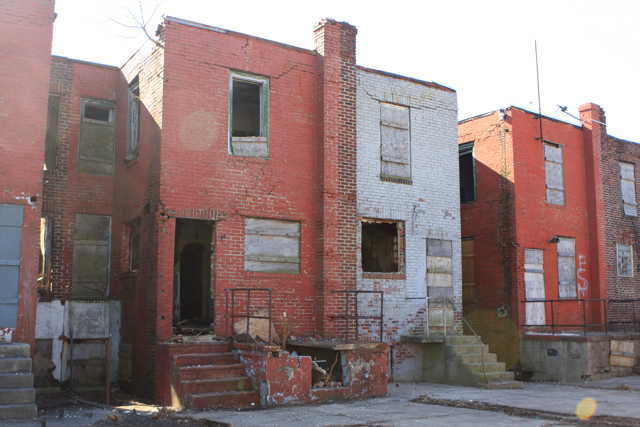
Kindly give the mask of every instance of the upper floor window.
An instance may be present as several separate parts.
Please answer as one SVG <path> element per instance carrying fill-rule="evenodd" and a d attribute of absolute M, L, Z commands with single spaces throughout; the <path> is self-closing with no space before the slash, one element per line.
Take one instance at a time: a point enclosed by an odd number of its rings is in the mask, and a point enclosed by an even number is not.
<path fill-rule="evenodd" d="M 460 203 L 466 203 L 475 202 L 475 183 L 473 149 L 474 145 L 471 141 L 470 143 L 466 143 L 459 146 L 459 160 L 460 182 Z"/>
<path fill-rule="evenodd" d="M 253 76 L 241 73 L 232 72 L 230 82 L 230 151 L 233 155 L 256 157 L 269 157 L 268 137 L 269 81 L 266 77 Z"/>
<path fill-rule="evenodd" d="M 128 97 L 129 111 L 128 119 L 129 125 L 129 135 L 127 150 L 127 160 L 130 160 L 136 156 L 137 156 L 139 143 L 140 107 L 140 95 L 138 77 L 129 85 Z"/>
<path fill-rule="evenodd" d="M 544 145 L 545 165 L 546 191 L 546 197 L 547 203 L 559 205 L 565 205 L 565 196 L 562 147 L 557 144 L 545 141 Z"/>
<path fill-rule="evenodd" d="M 408 108 L 389 104 L 381 104 L 381 175 L 382 180 L 388 180 L 396 182 L 409 183 L 411 178 L 410 155 L 410 121 Z"/>
<path fill-rule="evenodd" d="M 621 161 L 620 166 L 621 188 L 623 208 L 624 215 L 637 217 L 637 206 L 636 201 L 635 188 L 634 165 L 629 163 L 622 163 Z"/>
<path fill-rule="evenodd" d="M 59 120 L 60 116 L 60 103 L 61 99 L 60 96 L 50 95 L 48 103 L 47 124 L 45 146 L 45 154 L 44 171 L 54 171 L 56 168 L 57 148 L 58 142 Z"/>
<path fill-rule="evenodd" d="M 78 154 L 78 171 L 82 172 L 107 175 L 112 175 L 114 168 L 113 162 L 114 158 L 115 116 L 115 105 L 113 102 L 91 99 L 83 99 Z"/>

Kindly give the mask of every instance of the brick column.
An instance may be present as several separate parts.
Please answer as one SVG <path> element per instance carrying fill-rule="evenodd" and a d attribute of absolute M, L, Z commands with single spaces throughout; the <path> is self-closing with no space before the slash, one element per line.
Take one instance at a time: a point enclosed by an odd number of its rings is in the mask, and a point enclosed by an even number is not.
<path fill-rule="evenodd" d="M 589 259 L 591 283 L 588 293 L 588 298 L 607 298 L 606 247 L 605 214 L 602 175 L 602 144 L 606 137 L 606 129 L 604 112 L 599 105 L 589 103 L 579 106 L 580 118 L 583 125 L 583 139 L 585 151 L 585 162 L 587 203 L 589 238 Z"/>
<path fill-rule="evenodd" d="M 356 148 L 356 28 L 348 23 L 324 19 L 314 27 L 317 53 L 317 157 L 318 173 L 317 178 L 318 198 L 316 294 L 316 326 L 318 333 L 328 336 L 344 334 L 343 323 L 332 320 L 329 316 L 344 313 L 344 296 L 330 293 L 338 289 L 356 289 L 357 259 Z"/>

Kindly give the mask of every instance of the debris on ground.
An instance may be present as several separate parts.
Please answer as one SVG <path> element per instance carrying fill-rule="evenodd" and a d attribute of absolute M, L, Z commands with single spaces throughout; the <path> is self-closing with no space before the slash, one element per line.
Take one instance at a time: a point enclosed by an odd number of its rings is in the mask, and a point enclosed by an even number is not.
<path fill-rule="evenodd" d="M 569 414 L 524 408 L 520 408 L 497 404 L 493 404 L 475 400 L 467 400 L 459 399 L 455 400 L 447 399 L 441 399 L 435 396 L 424 395 L 410 401 L 412 402 L 451 407 L 499 412 L 512 416 L 527 418 L 541 419 L 566 423 L 579 423 L 580 426 L 593 426 L 598 427 L 602 426 L 613 427 L 640 427 L 640 419 L 634 418 L 603 415 L 596 415 L 589 419 L 580 419 L 576 416 Z"/>
<path fill-rule="evenodd" d="M 271 330 L 271 338 L 272 342 L 279 345 L 281 343 L 279 335 L 278 335 L 272 322 L 268 319 L 269 315 L 268 309 L 262 308 L 251 314 L 251 316 L 255 316 L 266 317 L 264 318 L 242 318 L 233 324 L 233 328 L 234 334 L 238 334 L 247 333 L 247 320 L 249 320 L 249 336 L 256 341 L 261 341 L 265 343 L 269 343 L 269 330 Z"/>

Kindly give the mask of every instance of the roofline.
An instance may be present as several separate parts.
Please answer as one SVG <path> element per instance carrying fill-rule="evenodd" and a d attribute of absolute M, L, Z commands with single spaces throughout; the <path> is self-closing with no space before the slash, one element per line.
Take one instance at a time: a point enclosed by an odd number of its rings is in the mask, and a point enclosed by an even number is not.
<path fill-rule="evenodd" d="M 66 60 L 72 62 L 99 67 L 104 68 L 111 69 L 119 71 L 122 68 L 120 67 L 110 65 L 97 63 L 81 60 L 66 57 L 55 55 L 51 55 L 51 58 Z"/>
<path fill-rule="evenodd" d="M 461 120 L 458 121 L 458 124 L 462 124 L 463 123 L 484 117 L 490 116 L 499 111 L 501 110 L 494 110 L 492 111 L 474 116 Z"/>
<path fill-rule="evenodd" d="M 429 82 L 409 77 L 388 72 L 374 69 L 368 68 L 361 66 L 355 66 L 359 69 L 368 72 L 385 76 L 399 79 L 426 86 L 445 91 L 456 93 L 456 90 L 452 88 L 433 82 Z"/>
<path fill-rule="evenodd" d="M 480 118 L 489 116 L 494 114 L 502 110 L 507 111 L 511 109 L 516 109 L 535 116 L 541 116 L 538 112 L 531 111 L 521 107 L 511 105 L 504 109 L 492 110 L 492 111 L 474 116 L 458 121 L 458 124 L 460 124 Z M 559 119 L 551 117 L 545 115 L 541 115 L 542 118 L 555 122 L 559 123 L 563 123 L 577 128 L 582 130 L 582 125 L 578 125 Z"/>
<path fill-rule="evenodd" d="M 314 55 L 318 54 L 315 50 L 311 50 L 298 47 L 275 41 L 237 32 L 212 26 L 178 18 L 170 16 L 165 16 L 165 21 L 172 22 L 184 25 L 230 35 L 254 40 L 281 47 L 287 49 L 309 54 Z"/>

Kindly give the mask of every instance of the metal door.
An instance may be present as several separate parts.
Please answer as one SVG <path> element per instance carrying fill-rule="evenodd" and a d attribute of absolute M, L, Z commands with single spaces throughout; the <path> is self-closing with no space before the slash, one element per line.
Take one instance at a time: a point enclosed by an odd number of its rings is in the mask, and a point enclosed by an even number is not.
<path fill-rule="evenodd" d="M 19 289 L 19 282 L 21 255 L 21 244 L 23 217 L 23 205 L 14 205 L 0 204 L 0 327 L 16 328 L 17 324 Z"/>

